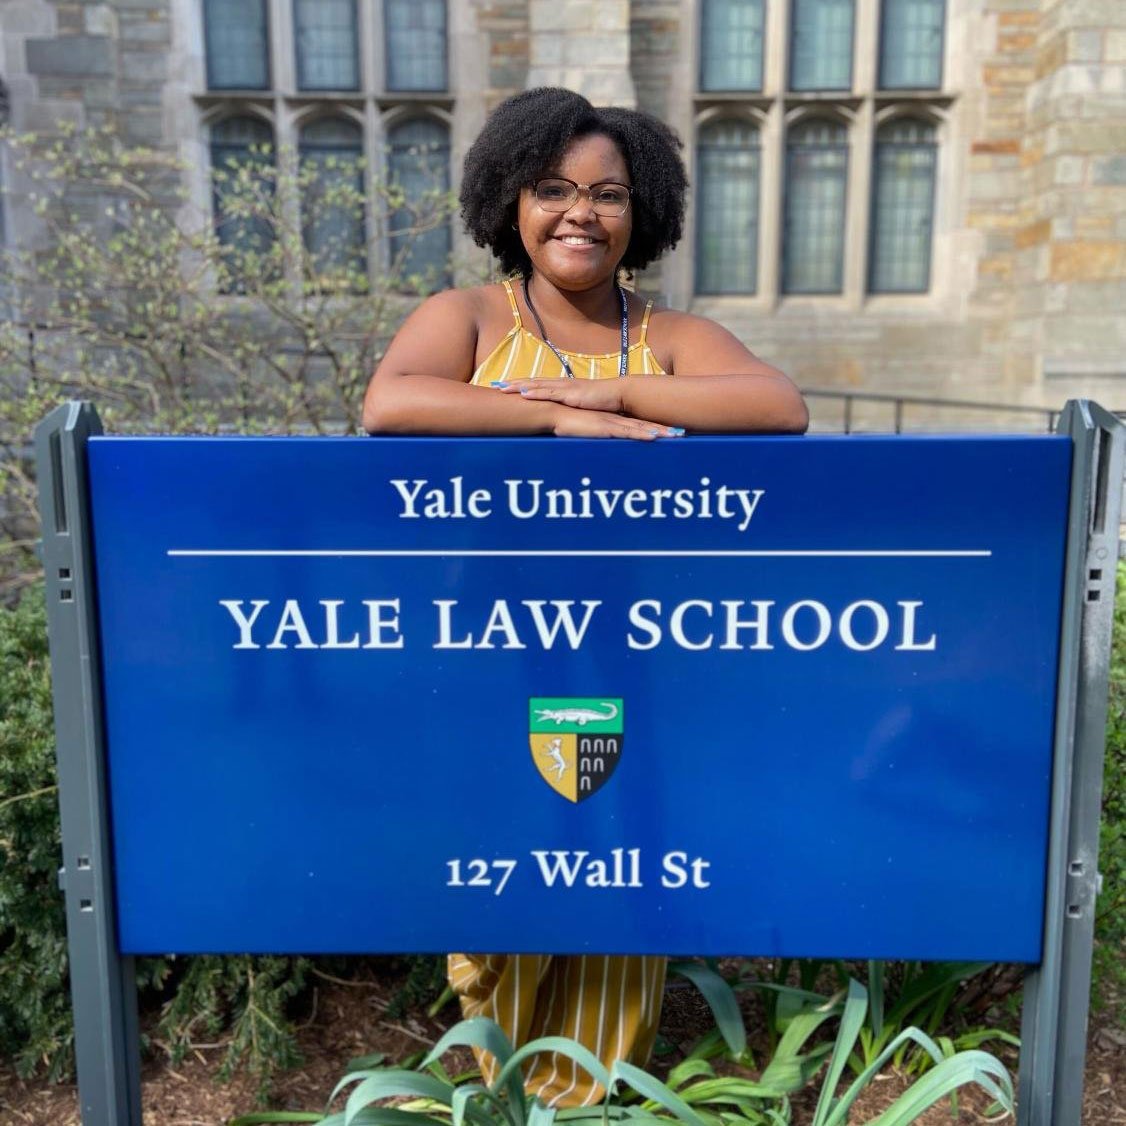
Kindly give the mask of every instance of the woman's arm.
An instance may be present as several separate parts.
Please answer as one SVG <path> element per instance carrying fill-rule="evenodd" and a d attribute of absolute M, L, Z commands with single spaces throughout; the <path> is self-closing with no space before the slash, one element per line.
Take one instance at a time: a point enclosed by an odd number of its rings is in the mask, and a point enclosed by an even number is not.
<path fill-rule="evenodd" d="M 672 435 L 672 428 L 637 417 L 530 398 L 501 395 L 497 390 L 470 385 L 475 359 L 479 313 L 477 292 L 450 290 L 427 299 L 409 316 L 392 341 L 368 385 L 363 406 L 362 423 L 369 433 L 402 434 L 519 435 L 550 434 L 573 436 L 627 437 L 645 440 Z"/>
<path fill-rule="evenodd" d="M 666 311 L 661 312 L 657 332 L 650 333 L 665 342 L 670 378 L 634 375 L 621 380 L 581 381 L 515 381 L 505 388 L 509 395 L 541 402 L 548 401 L 610 412 L 620 410 L 668 425 L 699 431 L 735 433 L 803 433 L 808 427 L 808 412 L 799 390 L 784 374 L 755 357 L 736 337 L 716 323 L 699 317 Z"/>

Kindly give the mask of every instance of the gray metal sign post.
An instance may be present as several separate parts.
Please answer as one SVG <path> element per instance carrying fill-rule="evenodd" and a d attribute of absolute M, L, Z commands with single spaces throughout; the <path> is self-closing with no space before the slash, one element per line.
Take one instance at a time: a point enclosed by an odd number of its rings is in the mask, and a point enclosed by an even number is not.
<path fill-rule="evenodd" d="M 1062 413 L 1060 427 L 1073 441 L 1071 494 L 1057 695 L 1043 961 L 1026 975 L 1019 1084 L 1019 1126 L 1077 1126 L 1080 1116 L 1097 875 L 1096 868 L 1110 645 L 1126 430 L 1112 416 L 1088 402 L 1073 402 Z M 116 935 L 96 604 L 85 446 L 102 429 L 91 405 L 70 403 L 54 411 L 36 428 L 36 446 L 54 695 L 63 851 L 60 885 L 65 891 L 80 1103 L 83 1126 L 140 1126 L 141 1116 L 136 990 L 133 961 L 119 953 Z"/>
<path fill-rule="evenodd" d="M 69 961 L 80 1106 L 83 1126 L 138 1126 L 142 1123 L 136 989 L 133 959 L 119 955 L 115 932 L 112 860 L 106 783 L 96 606 L 84 444 L 103 429 L 90 404 L 69 403 L 51 413 L 37 428 L 35 439 L 52 674 L 63 858 L 59 884 L 65 892 Z"/>
<path fill-rule="evenodd" d="M 1096 897 L 1098 889 L 1097 861 L 1108 686 L 1123 473 L 1123 428 L 1116 418 L 1092 403 L 1070 401 L 1061 416 L 1058 429 L 1073 439 L 1071 494 L 1060 649 L 1044 933 L 1044 960 L 1026 974 L 1022 1013 L 1022 1043 L 1019 1082 L 1019 1126 L 1075 1126 L 1080 1122 Z"/>

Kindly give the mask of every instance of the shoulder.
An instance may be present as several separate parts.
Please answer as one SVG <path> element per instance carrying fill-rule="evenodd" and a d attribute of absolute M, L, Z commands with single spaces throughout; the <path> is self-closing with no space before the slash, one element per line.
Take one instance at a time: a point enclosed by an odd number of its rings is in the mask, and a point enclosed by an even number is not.
<path fill-rule="evenodd" d="M 427 298 L 418 306 L 416 312 L 424 312 L 429 315 L 456 316 L 471 320 L 478 324 L 493 317 L 502 310 L 507 314 L 511 307 L 503 283 L 492 283 L 473 287 L 444 290 Z"/>
<path fill-rule="evenodd" d="M 428 331 L 436 325 L 442 325 L 446 331 L 478 332 L 496 318 L 502 312 L 508 317 L 508 300 L 503 286 L 499 283 L 472 287 L 445 290 L 427 297 L 411 312 L 404 325 L 412 330 Z"/>
<path fill-rule="evenodd" d="M 721 372 L 738 373 L 757 370 L 762 366 L 747 346 L 732 332 L 714 320 L 694 314 L 663 308 L 654 307 L 650 320 L 650 340 L 655 354 L 669 374 L 695 374 Z"/>

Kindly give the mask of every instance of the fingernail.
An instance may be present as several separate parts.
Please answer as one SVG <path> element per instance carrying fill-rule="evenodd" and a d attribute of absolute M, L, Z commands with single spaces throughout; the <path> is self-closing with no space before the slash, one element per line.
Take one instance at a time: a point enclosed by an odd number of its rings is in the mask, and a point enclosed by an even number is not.
<path fill-rule="evenodd" d="M 654 437 L 660 437 L 660 432 L 656 429 L 650 429 L 649 434 Z"/>
<path fill-rule="evenodd" d="M 670 436 L 678 437 L 685 435 L 686 432 L 684 428 L 678 427 L 670 427 L 669 430 Z"/>
<path fill-rule="evenodd" d="M 509 385 L 506 381 L 502 380 L 498 380 L 494 381 L 491 381 L 490 386 L 498 388 L 505 388 Z"/>

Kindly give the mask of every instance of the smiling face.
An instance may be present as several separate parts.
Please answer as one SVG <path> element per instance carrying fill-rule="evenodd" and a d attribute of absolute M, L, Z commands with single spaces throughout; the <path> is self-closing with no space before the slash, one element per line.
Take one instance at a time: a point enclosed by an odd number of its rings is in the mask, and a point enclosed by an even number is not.
<path fill-rule="evenodd" d="M 590 289 L 615 277 L 618 266 L 627 250 L 632 229 L 631 208 L 619 217 L 596 215 L 586 192 L 582 192 L 568 211 L 560 213 L 543 211 L 530 187 L 524 187 L 519 198 L 517 219 L 521 239 L 532 263 L 533 270 L 561 290 L 576 291 Z M 574 139 L 568 146 L 557 164 L 542 174 L 562 177 L 584 186 L 610 181 L 627 185 L 631 182 L 623 155 L 612 140 L 600 133 Z"/>

